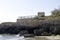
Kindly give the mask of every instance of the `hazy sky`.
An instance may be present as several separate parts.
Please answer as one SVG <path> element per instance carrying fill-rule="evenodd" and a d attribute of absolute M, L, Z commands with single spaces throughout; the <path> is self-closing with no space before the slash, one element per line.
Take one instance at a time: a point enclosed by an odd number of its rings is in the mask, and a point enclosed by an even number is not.
<path fill-rule="evenodd" d="M 19 17 L 17 16 L 22 16 L 33 15 L 37 15 L 37 11 L 38 12 L 44 11 L 46 15 L 50 15 L 51 13 L 50 14 L 51 10 L 55 9 L 53 8 L 58 8 L 60 5 L 60 0 L 0 0 L 0 23 L 3 22 L 9 22 L 7 21 L 12 22 L 17 21 L 15 20 Z"/>

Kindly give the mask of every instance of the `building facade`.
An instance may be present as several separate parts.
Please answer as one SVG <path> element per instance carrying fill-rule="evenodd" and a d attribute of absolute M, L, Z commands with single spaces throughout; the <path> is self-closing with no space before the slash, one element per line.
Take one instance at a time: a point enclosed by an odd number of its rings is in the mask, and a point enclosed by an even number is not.
<path fill-rule="evenodd" d="M 18 18 L 16 22 L 17 22 L 17 24 L 28 26 L 33 26 L 31 25 L 38 26 L 36 25 L 40 22 L 39 21 L 34 19 L 34 17 L 30 17 L 26 16 L 27 17 L 22 17 Z M 38 16 L 39 19 L 43 18 L 44 20 L 43 16 L 44 18 L 45 14 L 44 12 L 38 12 L 38 15 L 35 16 Z"/>

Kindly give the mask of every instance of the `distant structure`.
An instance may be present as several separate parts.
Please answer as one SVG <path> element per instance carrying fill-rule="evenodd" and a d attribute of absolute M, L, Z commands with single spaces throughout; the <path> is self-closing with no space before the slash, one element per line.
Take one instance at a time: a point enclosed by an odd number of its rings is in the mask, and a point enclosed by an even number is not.
<path fill-rule="evenodd" d="M 38 12 L 38 15 L 34 16 L 27 16 L 19 17 L 16 22 L 17 22 L 17 24 L 28 26 L 33 26 L 31 25 L 36 26 L 37 26 L 37 25 L 39 21 L 37 21 L 33 18 L 37 16 L 39 19 L 43 18 L 44 20 L 45 13 L 43 12 Z"/>
<path fill-rule="evenodd" d="M 38 17 L 42 17 L 46 15 L 45 14 L 44 12 L 38 12 Z"/>
<path fill-rule="evenodd" d="M 37 15 L 32 15 L 30 16 L 21 16 L 17 18 L 19 19 L 27 19 L 35 17 Z"/>

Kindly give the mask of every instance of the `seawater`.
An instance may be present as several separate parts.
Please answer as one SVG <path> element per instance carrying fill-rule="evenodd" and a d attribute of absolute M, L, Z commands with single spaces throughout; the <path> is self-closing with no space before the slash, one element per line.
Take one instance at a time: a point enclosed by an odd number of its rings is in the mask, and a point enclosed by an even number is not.
<path fill-rule="evenodd" d="M 0 35 L 0 40 L 27 40 L 23 37 L 25 36 L 13 35 Z"/>

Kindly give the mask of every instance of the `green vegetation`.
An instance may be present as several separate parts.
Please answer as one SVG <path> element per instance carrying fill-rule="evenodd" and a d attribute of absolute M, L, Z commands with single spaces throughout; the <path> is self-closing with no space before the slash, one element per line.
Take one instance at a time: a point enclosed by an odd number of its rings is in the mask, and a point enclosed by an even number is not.
<path fill-rule="evenodd" d="M 54 9 L 52 12 L 52 16 L 55 17 L 60 16 L 60 9 Z"/>

